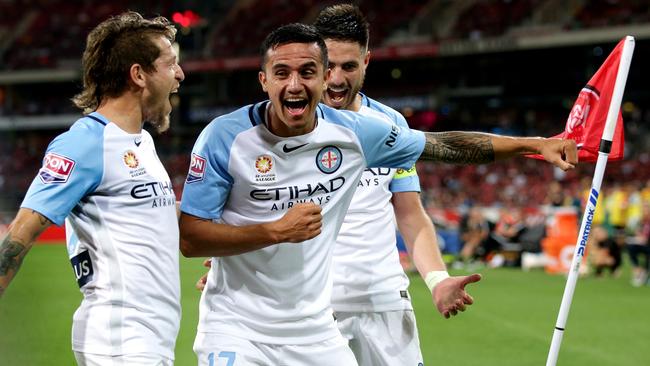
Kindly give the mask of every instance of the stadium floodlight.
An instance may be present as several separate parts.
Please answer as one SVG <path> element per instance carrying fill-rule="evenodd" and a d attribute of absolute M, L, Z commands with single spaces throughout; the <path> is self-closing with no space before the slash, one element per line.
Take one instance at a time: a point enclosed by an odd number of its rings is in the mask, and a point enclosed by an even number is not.
<path fill-rule="evenodd" d="M 634 36 L 626 36 L 619 44 L 618 48 L 622 43 L 622 49 L 613 91 L 601 140 L 595 170 L 589 195 L 583 215 L 579 233 L 561 304 L 547 360 L 546 366 L 555 366 L 556 364 L 563 335 L 579 272 L 579 267 L 585 252 L 585 246 L 591 230 L 591 226 L 602 181 L 609 154 L 611 149 L 613 136 L 618 118 L 623 94 L 635 44 Z"/>

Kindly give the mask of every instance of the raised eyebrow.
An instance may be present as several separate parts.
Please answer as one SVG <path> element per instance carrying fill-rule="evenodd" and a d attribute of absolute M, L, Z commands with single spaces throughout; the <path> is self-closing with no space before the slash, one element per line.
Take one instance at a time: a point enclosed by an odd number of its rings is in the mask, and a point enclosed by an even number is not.
<path fill-rule="evenodd" d="M 299 69 L 302 70 L 308 68 L 317 68 L 318 64 L 314 61 L 309 61 L 299 66 Z M 277 63 L 279 64 L 274 64 L 271 68 L 272 71 L 276 71 L 280 69 L 288 69 L 292 68 L 288 65 L 283 63 Z"/>
<path fill-rule="evenodd" d="M 279 63 L 272 65 L 272 69 L 275 69 L 286 68 L 289 66 L 286 64 L 282 63 Z"/>
<path fill-rule="evenodd" d="M 318 68 L 318 64 L 314 61 L 310 61 L 301 65 L 300 67 L 301 71 L 302 69 L 311 68 Z"/>

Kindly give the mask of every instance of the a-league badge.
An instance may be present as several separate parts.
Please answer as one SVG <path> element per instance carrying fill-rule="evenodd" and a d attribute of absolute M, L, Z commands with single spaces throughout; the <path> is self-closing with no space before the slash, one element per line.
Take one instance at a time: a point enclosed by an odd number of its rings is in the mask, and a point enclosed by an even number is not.
<path fill-rule="evenodd" d="M 256 158 L 254 163 L 255 173 L 255 182 L 262 183 L 275 182 L 277 179 L 274 159 L 269 155 L 261 155 Z"/>
<path fill-rule="evenodd" d="M 316 157 L 316 164 L 320 171 L 326 174 L 331 174 L 337 171 L 341 165 L 343 157 L 341 150 L 334 146 L 329 145 L 323 148 L 319 151 Z"/>
<path fill-rule="evenodd" d="M 123 155 L 123 160 L 126 166 L 132 169 L 134 169 L 138 167 L 139 163 L 138 159 L 134 152 L 130 150 L 127 150 Z"/>
<path fill-rule="evenodd" d="M 134 151 L 128 150 L 123 153 L 122 158 L 123 163 L 130 169 L 129 174 L 131 178 L 135 178 L 146 174 L 146 169 L 142 166 L 140 166 L 139 160 Z"/>

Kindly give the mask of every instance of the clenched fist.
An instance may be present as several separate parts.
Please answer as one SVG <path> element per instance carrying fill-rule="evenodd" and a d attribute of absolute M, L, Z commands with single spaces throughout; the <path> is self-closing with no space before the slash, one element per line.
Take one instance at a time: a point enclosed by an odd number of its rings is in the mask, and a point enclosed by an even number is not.
<path fill-rule="evenodd" d="M 321 207 L 313 203 L 299 203 L 294 206 L 280 219 L 272 223 L 272 227 L 277 236 L 279 242 L 286 242 L 299 243 L 311 239 L 320 234 L 322 225 Z"/>

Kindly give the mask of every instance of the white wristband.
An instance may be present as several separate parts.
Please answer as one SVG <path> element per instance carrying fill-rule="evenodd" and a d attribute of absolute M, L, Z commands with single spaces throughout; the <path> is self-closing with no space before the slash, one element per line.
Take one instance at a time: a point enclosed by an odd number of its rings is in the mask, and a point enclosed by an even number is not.
<path fill-rule="evenodd" d="M 429 272 L 428 272 L 425 278 L 425 282 L 431 293 L 433 293 L 433 291 L 438 284 L 445 279 L 450 277 L 447 271 L 431 271 Z"/>

